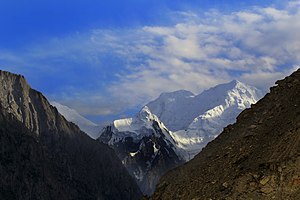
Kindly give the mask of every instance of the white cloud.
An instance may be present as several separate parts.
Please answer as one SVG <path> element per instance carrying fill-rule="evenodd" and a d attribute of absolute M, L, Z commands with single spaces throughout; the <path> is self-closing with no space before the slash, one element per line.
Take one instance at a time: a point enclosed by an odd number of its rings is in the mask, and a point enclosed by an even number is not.
<path fill-rule="evenodd" d="M 73 103 L 83 114 L 107 114 L 120 111 L 127 107 L 142 104 L 156 97 L 162 92 L 186 89 L 198 93 L 207 88 L 233 79 L 238 79 L 262 88 L 269 87 L 277 79 L 282 78 L 293 70 L 295 65 L 300 65 L 300 39 L 298 35 L 300 31 L 300 16 L 299 1 L 291 1 L 285 8 L 270 7 L 262 8 L 255 7 L 240 11 L 227 14 L 214 10 L 201 14 L 194 12 L 174 12 L 171 17 L 178 16 L 178 23 L 167 26 L 150 26 L 119 30 L 94 30 L 84 33 L 79 33 L 66 38 L 53 40 L 43 45 L 38 45 L 30 50 L 24 57 L 60 60 L 66 59 L 85 64 L 92 68 L 98 69 L 95 73 L 102 73 L 99 69 L 118 60 L 123 61 L 118 70 L 113 72 L 114 82 L 107 83 L 105 94 L 100 90 L 93 90 L 88 94 L 80 91 Z M 102 61 L 110 56 L 110 62 Z M 10 54 L 11 60 L 16 57 Z M 72 104 L 70 97 L 67 101 Z M 67 93 L 74 99 L 74 95 Z M 94 108 L 90 109 L 91 104 Z"/>
<path fill-rule="evenodd" d="M 251 24 L 257 22 L 259 22 L 264 18 L 260 15 L 255 13 L 245 12 L 239 12 L 235 15 L 237 15 L 237 17 L 244 21 L 244 22 L 249 23 Z"/>
<path fill-rule="evenodd" d="M 132 55 L 137 50 L 148 58 L 146 63 L 142 66 L 136 66 L 134 73 L 129 75 L 123 75 L 119 82 L 110 87 L 116 96 L 119 96 L 133 103 L 137 101 L 148 100 L 157 96 L 160 92 L 181 89 L 187 89 L 197 93 L 206 88 L 225 81 L 235 78 L 240 79 L 261 88 L 267 88 L 277 79 L 282 78 L 291 71 L 292 65 L 300 62 L 300 39 L 297 34 L 300 30 L 299 18 L 300 14 L 299 9 L 291 8 L 291 5 L 284 9 L 278 9 L 274 7 L 262 8 L 254 8 L 249 10 L 226 14 L 215 11 L 206 13 L 205 18 L 189 11 L 189 15 L 184 15 L 191 20 L 183 19 L 183 23 L 179 23 L 173 26 L 151 27 L 144 27 L 142 36 L 152 39 L 150 43 L 138 42 L 138 48 L 131 47 L 133 50 Z M 134 40 L 139 41 L 138 37 Z"/>
<path fill-rule="evenodd" d="M 293 66 L 293 67 L 280 72 L 274 72 L 258 71 L 254 71 L 250 73 L 246 73 L 241 76 L 240 79 L 240 80 L 248 83 L 254 86 L 260 87 L 262 85 L 266 85 L 271 86 L 275 85 L 275 80 L 278 80 L 283 78 L 284 77 L 289 75 L 293 72 L 297 70 L 300 66 Z M 268 88 L 264 87 L 263 89 L 267 90 Z"/>
<path fill-rule="evenodd" d="M 300 6 L 300 1 L 298 0 L 291 0 L 290 2 L 289 0 L 288 7 L 292 9 L 296 7 L 296 8 Z"/>

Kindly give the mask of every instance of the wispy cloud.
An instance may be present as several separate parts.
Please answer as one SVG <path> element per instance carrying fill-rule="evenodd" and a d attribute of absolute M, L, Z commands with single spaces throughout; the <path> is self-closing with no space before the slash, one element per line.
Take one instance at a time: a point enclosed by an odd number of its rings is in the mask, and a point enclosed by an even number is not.
<path fill-rule="evenodd" d="M 179 14 L 183 21 L 171 26 L 144 27 L 136 31 L 140 34 L 130 34 L 130 41 L 136 41 L 130 45 L 129 55 L 145 55 L 144 63 L 134 66 L 133 72 L 129 74 L 123 74 L 118 82 L 111 85 L 110 90 L 117 96 L 127 99 L 130 103 L 143 102 L 155 97 L 161 92 L 179 89 L 187 89 L 197 93 L 206 88 L 235 78 L 240 79 L 261 88 L 268 88 L 277 79 L 281 78 L 290 73 L 300 61 L 300 40 L 297 34 L 300 30 L 300 8 L 291 5 L 280 9 L 274 7 L 256 8 L 228 14 L 224 14 L 215 10 L 200 15 L 190 12 Z M 122 38 L 117 34 L 118 44 L 122 44 Z M 129 44 L 124 44 L 125 50 Z"/>
<path fill-rule="evenodd" d="M 49 95 L 74 107 L 84 114 L 112 114 L 134 106 L 141 105 L 156 97 L 162 92 L 186 89 L 198 93 L 207 88 L 234 79 L 239 79 L 264 89 L 273 84 L 275 80 L 283 77 L 300 65 L 300 40 L 298 34 L 300 30 L 300 16 L 299 1 L 291 1 L 284 7 L 279 8 L 273 7 L 253 7 L 242 11 L 225 14 L 217 10 L 212 10 L 201 14 L 192 11 L 172 13 L 172 17 L 177 16 L 176 23 L 166 26 L 148 26 L 117 30 L 97 29 L 81 33 L 77 33 L 68 37 L 53 39 L 44 43 L 32 45 L 22 52 L 6 52 L 0 56 L 0 61 L 5 64 L 10 63 L 28 66 L 30 70 L 42 65 L 45 71 L 50 70 L 55 74 L 69 72 L 72 77 L 74 68 L 78 68 L 80 72 L 86 70 L 91 71 L 86 78 L 94 74 L 89 84 L 81 87 L 77 85 L 70 88 L 64 87 L 57 93 Z"/>

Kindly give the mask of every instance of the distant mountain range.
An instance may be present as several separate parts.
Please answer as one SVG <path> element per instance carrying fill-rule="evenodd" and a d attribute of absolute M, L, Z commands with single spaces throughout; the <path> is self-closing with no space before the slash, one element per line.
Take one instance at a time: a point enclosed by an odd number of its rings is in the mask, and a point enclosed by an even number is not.
<path fill-rule="evenodd" d="M 148 195 L 152 194 L 159 179 L 165 172 L 193 158 L 209 142 L 218 136 L 218 135 L 227 125 L 235 122 L 236 118 L 240 112 L 254 104 L 262 97 L 262 92 L 254 87 L 248 85 L 236 80 L 227 83 L 218 85 L 205 91 L 198 95 L 196 95 L 191 92 L 183 90 L 161 94 L 158 98 L 144 106 L 138 114 L 132 118 L 122 119 L 116 120 L 102 130 L 98 126 L 79 115 L 76 111 L 55 102 L 52 103 L 68 120 L 78 124 L 81 129 L 86 131 L 93 139 L 100 135 L 99 140 L 111 146 L 115 151 L 132 176 L 136 179 L 143 193 Z"/>

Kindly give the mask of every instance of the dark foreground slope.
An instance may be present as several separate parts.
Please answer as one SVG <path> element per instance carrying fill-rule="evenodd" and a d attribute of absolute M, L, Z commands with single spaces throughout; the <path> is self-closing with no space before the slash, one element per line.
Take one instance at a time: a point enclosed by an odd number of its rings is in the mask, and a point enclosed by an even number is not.
<path fill-rule="evenodd" d="M 139 199 L 141 194 L 135 182 L 129 175 L 112 149 L 106 145 L 90 139 L 85 133 L 81 132 L 77 126 L 66 121 L 58 112 L 55 108 L 51 106 L 42 94 L 30 88 L 23 77 L 0 71 L 0 184 L 0 199 L 31 199 L 48 200 L 53 199 L 57 200 L 74 199 Z"/>
<path fill-rule="evenodd" d="M 256 104 L 242 112 L 238 117 L 236 123 L 225 128 L 222 134 L 212 142 L 207 145 L 194 159 L 183 166 L 176 169 L 170 172 L 162 178 L 152 199 L 236 199 L 300 199 L 300 69 L 289 77 L 277 82 L 278 86 L 271 88 L 271 92 Z"/>

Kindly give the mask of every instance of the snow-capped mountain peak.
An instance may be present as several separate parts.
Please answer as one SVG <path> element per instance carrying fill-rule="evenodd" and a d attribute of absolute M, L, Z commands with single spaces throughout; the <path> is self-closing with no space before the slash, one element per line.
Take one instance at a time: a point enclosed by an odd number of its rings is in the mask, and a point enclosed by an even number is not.
<path fill-rule="evenodd" d="M 170 93 L 164 93 L 155 100 L 147 104 L 147 106 L 153 114 L 155 114 L 166 126 L 170 130 L 174 132 L 179 130 L 183 130 L 187 129 L 194 119 L 208 110 L 220 105 L 224 104 L 224 101 L 228 101 L 228 103 L 238 102 L 240 106 L 240 109 L 244 109 L 245 107 L 249 107 L 251 103 L 255 103 L 262 95 L 259 90 L 251 86 L 249 86 L 237 80 L 234 80 L 228 83 L 221 84 L 204 91 L 200 95 L 195 95 L 190 92 L 182 90 Z"/>
<path fill-rule="evenodd" d="M 150 109 L 146 106 L 145 105 L 142 109 L 137 115 L 136 119 L 142 120 L 145 121 L 152 121 L 154 120 L 159 121 L 158 117 L 155 115 L 151 113 Z"/>
<path fill-rule="evenodd" d="M 251 104 L 255 104 L 262 96 L 262 92 L 253 87 L 236 80 L 235 80 L 228 83 L 219 85 L 208 90 L 207 90 L 195 97 L 195 101 L 201 104 L 198 110 L 199 111 L 198 116 L 193 119 L 186 129 L 176 131 L 172 133 L 172 136 L 177 143 L 179 148 L 180 148 L 187 152 L 186 160 L 192 159 L 205 145 L 216 137 L 217 137 L 224 127 L 235 122 L 236 118 L 241 111 L 251 106 Z"/>
<path fill-rule="evenodd" d="M 177 91 L 168 93 L 163 93 L 155 100 L 151 102 L 146 105 L 150 111 L 158 117 L 166 126 L 169 130 L 174 131 L 179 130 L 184 128 L 184 125 L 188 124 L 194 118 L 190 116 L 191 111 L 192 113 L 193 111 L 192 104 L 192 100 L 195 96 L 193 93 L 185 90 L 181 90 Z"/>
<path fill-rule="evenodd" d="M 228 95 L 230 93 L 236 93 L 234 94 L 242 93 L 246 95 L 250 98 L 258 98 L 262 95 L 260 91 L 254 87 L 248 85 L 237 80 L 236 80 L 231 81 L 231 82 L 218 85 L 202 92 L 201 94 L 197 95 L 196 99 L 197 98 L 202 99 L 207 98 L 214 99 L 218 99 Z"/>
<path fill-rule="evenodd" d="M 135 117 L 131 118 L 116 120 L 109 126 L 105 127 L 99 139 L 100 141 L 110 145 L 114 149 L 124 165 L 136 180 L 144 194 L 150 195 L 154 190 L 156 184 L 161 175 L 168 169 L 174 167 L 183 162 L 183 154 L 180 149 L 178 149 L 173 138 L 171 137 L 171 133 L 164 125 L 155 114 L 152 113 L 146 105 Z"/>
<path fill-rule="evenodd" d="M 67 106 L 66 106 L 52 100 L 51 105 L 55 106 L 58 110 L 60 112 L 64 113 L 64 115 L 62 115 L 70 121 L 77 121 L 79 120 L 86 125 L 97 126 L 96 124 L 90 121 L 82 116 L 75 110 Z"/>
<path fill-rule="evenodd" d="M 94 123 L 80 115 L 77 111 L 67 106 L 66 106 L 54 101 L 53 101 L 49 103 L 52 103 L 50 104 L 57 108 L 58 112 L 64 116 L 69 122 L 72 122 L 79 126 L 79 128 L 92 138 L 95 139 L 99 137 L 100 133 L 102 127 Z"/>
<path fill-rule="evenodd" d="M 138 136 L 141 137 L 148 134 L 152 132 L 153 131 L 145 131 L 148 130 L 153 130 L 153 122 L 156 122 L 162 130 L 168 130 L 165 126 L 155 114 L 151 113 L 151 112 L 147 106 L 144 106 L 141 110 L 134 118 L 130 118 L 115 120 L 113 123 L 113 128 L 118 130 L 117 131 L 120 133 L 122 133 L 126 134 L 130 132 L 131 133 L 135 133 L 137 137 Z M 140 135 L 143 134 L 145 135 Z"/>

